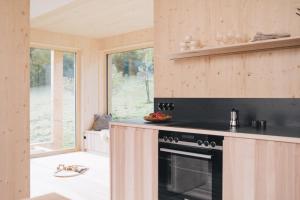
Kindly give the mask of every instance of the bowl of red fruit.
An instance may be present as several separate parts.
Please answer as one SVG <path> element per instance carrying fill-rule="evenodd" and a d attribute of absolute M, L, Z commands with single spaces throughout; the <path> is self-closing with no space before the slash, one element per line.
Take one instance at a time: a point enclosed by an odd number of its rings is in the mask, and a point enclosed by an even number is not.
<path fill-rule="evenodd" d="M 161 112 L 156 112 L 152 113 L 148 114 L 150 115 L 144 116 L 144 120 L 151 122 L 155 122 L 156 123 L 160 122 L 164 122 L 168 121 L 172 119 L 172 116 L 165 114 Z"/>

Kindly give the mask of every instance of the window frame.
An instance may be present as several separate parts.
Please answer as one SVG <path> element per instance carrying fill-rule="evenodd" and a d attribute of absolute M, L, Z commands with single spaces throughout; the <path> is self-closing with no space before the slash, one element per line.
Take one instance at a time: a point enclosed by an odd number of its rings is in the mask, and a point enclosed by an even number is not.
<path fill-rule="evenodd" d="M 109 84 L 111 80 L 111 75 L 110 77 L 111 70 L 109 66 L 109 55 L 119 53 L 123 53 L 136 50 L 152 48 L 153 50 L 153 63 L 155 67 L 155 51 L 153 43 L 151 42 L 152 43 L 148 43 L 137 45 L 127 47 L 123 47 L 115 49 L 109 51 L 105 51 L 105 64 L 106 68 L 105 69 L 106 83 L 106 88 L 105 94 L 106 98 L 105 100 L 106 110 L 106 114 L 110 114 L 111 112 L 111 87 L 110 89 L 111 84 Z"/>
<path fill-rule="evenodd" d="M 82 142 L 81 131 L 81 106 L 80 102 L 81 96 L 81 84 L 80 86 L 81 80 L 81 50 L 78 48 L 66 47 L 47 44 L 43 44 L 39 43 L 31 42 L 29 48 L 45 49 L 53 51 L 70 52 L 74 53 L 75 55 L 75 144 L 74 148 L 71 148 L 59 150 L 55 150 L 50 152 L 38 154 L 31 154 L 30 156 L 31 158 L 46 157 L 44 156 L 58 155 L 64 153 L 76 152 L 81 150 Z"/>

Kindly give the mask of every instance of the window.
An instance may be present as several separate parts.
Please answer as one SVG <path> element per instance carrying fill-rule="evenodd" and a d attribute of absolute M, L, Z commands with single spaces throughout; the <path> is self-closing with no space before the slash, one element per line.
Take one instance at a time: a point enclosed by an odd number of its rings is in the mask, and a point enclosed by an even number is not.
<path fill-rule="evenodd" d="M 31 154 L 37 154 L 66 149 L 70 149 L 75 148 L 75 129 L 76 125 L 75 120 L 75 102 L 76 98 L 75 91 L 76 91 L 75 84 L 76 71 L 75 70 L 75 52 L 63 52 L 54 50 L 31 48 L 30 51 L 30 134 Z"/>
<path fill-rule="evenodd" d="M 30 51 L 30 140 L 31 144 L 42 143 L 50 142 L 52 140 L 51 133 L 51 118 L 52 114 L 51 107 L 51 50 L 43 49 L 35 49 L 31 48 Z"/>
<path fill-rule="evenodd" d="M 153 60 L 153 48 L 146 48 L 131 51 L 116 53 L 108 55 L 108 109 L 114 119 L 130 119 L 141 118 L 148 113 L 153 111 L 153 98 L 154 92 L 153 75 L 154 71 Z"/>

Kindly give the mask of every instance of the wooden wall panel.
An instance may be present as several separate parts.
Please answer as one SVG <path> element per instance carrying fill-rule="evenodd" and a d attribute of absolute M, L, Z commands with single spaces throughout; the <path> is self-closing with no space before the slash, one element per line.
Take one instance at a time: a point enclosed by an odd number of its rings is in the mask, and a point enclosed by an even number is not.
<path fill-rule="evenodd" d="M 179 51 L 179 43 L 184 39 L 185 35 L 191 35 L 195 38 L 199 39 L 207 46 L 212 46 L 217 45 L 216 39 L 217 35 L 226 35 L 230 33 L 237 34 L 247 37 L 252 37 L 259 31 L 267 33 L 272 32 L 286 32 L 290 33 L 294 36 L 300 36 L 300 17 L 295 14 L 296 8 L 300 6 L 300 0 L 268 0 L 262 1 L 242 0 L 227 0 L 229 1 L 215 0 L 210 1 L 202 0 L 155 0 L 155 28 L 154 32 L 155 62 L 155 97 L 162 97 L 259 97 L 284 97 L 291 98 L 300 96 L 300 48 L 278 50 L 230 55 L 206 56 L 208 57 L 184 59 L 179 61 L 170 61 L 168 57 L 170 53 L 175 53 Z"/>
<path fill-rule="evenodd" d="M 117 35 L 109 37 L 99 39 L 101 47 L 101 50 L 111 51 L 117 49 L 134 47 L 135 45 L 148 44 L 148 43 L 152 44 L 153 42 L 154 33 L 153 32 L 153 28 L 147 28 L 149 29 L 144 29 L 119 35 Z"/>
<path fill-rule="evenodd" d="M 29 0 L 0 0 L 0 43 L 1 45 L 0 52 L 0 138 L 0 199 L 7 200 L 16 200 L 29 197 L 29 69 L 28 65 L 29 55 Z"/>

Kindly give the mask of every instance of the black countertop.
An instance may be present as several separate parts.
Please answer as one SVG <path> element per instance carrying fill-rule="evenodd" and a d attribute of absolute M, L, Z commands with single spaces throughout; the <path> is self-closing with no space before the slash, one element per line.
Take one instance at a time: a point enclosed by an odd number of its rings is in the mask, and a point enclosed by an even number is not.
<path fill-rule="evenodd" d="M 232 128 L 228 125 L 230 124 L 215 123 L 193 122 L 170 122 L 163 125 L 166 126 L 183 128 L 187 128 L 200 129 L 218 131 L 228 132 L 241 133 L 254 134 L 265 135 L 274 136 L 293 137 L 300 138 L 300 127 L 290 127 L 276 126 L 278 127 L 272 126 L 268 126 L 264 129 L 262 128 L 260 129 L 254 128 L 250 126 L 240 125 L 242 126 L 236 128 Z"/>
<path fill-rule="evenodd" d="M 129 120 L 127 121 L 117 121 L 115 122 L 127 123 L 143 125 L 156 126 L 163 126 L 167 127 L 184 128 L 195 129 L 204 130 L 219 131 L 231 133 L 248 134 L 252 134 L 270 136 L 279 136 L 283 137 L 300 138 L 300 127 L 269 126 L 266 127 L 266 129 L 257 129 L 250 126 L 241 126 L 237 128 L 230 128 L 229 124 L 215 123 L 196 122 L 174 121 L 158 123 L 153 123 L 147 122 L 140 120 Z"/>

